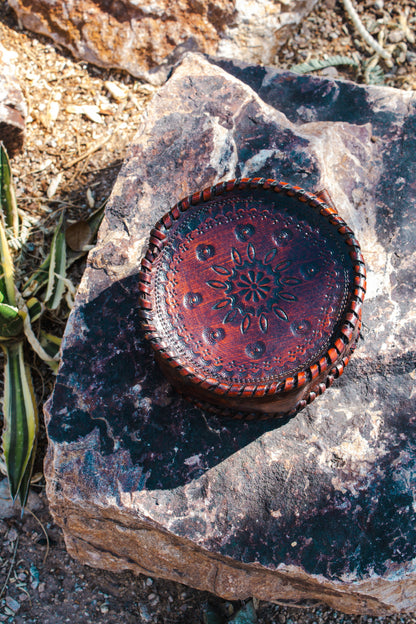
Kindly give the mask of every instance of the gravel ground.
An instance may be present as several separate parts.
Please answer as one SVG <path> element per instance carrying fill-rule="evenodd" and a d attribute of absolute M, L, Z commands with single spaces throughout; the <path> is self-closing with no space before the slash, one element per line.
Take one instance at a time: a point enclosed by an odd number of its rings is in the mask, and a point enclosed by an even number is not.
<path fill-rule="evenodd" d="M 103 70 L 75 60 L 46 39 L 21 29 L 13 13 L 4 0 L 0 0 L 0 34 L 2 45 L 18 54 L 17 73 L 29 107 L 25 148 L 12 162 L 20 208 L 30 217 L 32 226 L 24 260 L 28 271 L 43 260 L 59 216 L 63 210 L 68 223 L 84 219 L 108 198 L 125 154 L 154 87 L 142 83 L 122 72 Z M 67 555 L 60 530 L 53 523 L 48 512 L 41 469 L 46 435 L 42 426 L 35 480 L 26 514 L 10 511 L 10 517 L 3 517 L 7 506 L 4 480 L 0 485 L 0 566 L 0 622 L 56 624 L 67 622 L 84 624 L 143 623 L 201 623 L 209 605 L 226 621 L 241 608 L 241 603 L 230 603 L 172 582 L 135 576 L 130 573 L 112 574 L 80 565 Z M 358 67 L 339 66 L 322 69 L 321 74 L 364 82 L 373 53 L 360 39 L 339 2 L 322 0 L 276 57 L 276 66 L 285 69 L 306 61 L 344 54 L 355 59 Z M 416 89 L 416 0 L 368 0 L 356 4 L 366 28 L 389 47 L 393 57 L 391 66 L 372 60 L 373 70 L 371 79 L 403 89 Z M 345 615 L 324 607 L 302 609 L 254 602 L 259 624 L 388 623 L 416 624 L 416 618 L 410 615 L 381 618 Z M 41 405 L 53 389 L 53 375 L 37 360 L 33 359 L 32 366 L 36 394 Z M 68 312 L 64 305 L 59 314 L 47 319 L 54 332 L 62 334 Z M 82 262 L 74 267 L 70 277 L 76 286 L 84 268 Z"/>

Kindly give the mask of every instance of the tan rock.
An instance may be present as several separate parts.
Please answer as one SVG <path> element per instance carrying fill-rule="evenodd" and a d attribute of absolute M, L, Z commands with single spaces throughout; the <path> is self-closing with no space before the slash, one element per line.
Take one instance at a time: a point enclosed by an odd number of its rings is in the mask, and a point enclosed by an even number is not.
<path fill-rule="evenodd" d="M 20 150 L 23 144 L 25 124 L 25 119 L 27 112 L 26 105 L 18 82 L 14 72 L 14 67 L 17 58 L 17 54 L 5 49 L 0 43 L 0 139 L 5 145 L 9 155 L 12 156 Z"/>
<path fill-rule="evenodd" d="M 256 63 L 273 63 L 276 52 L 286 40 L 291 31 L 312 8 L 317 0 L 265 0 L 261 2 L 250 0 L 218 0 L 206 2 L 199 0 L 181 0 L 173 2 L 169 0 L 121 0 L 115 3 L 95 2 L 91 0 L 9 0 L 25 28 L 50 37 L 58 44 L 68 48 L 76 57 L 100 66 L 124 69 L 135 76 L 152 79 L 147 72 L 158 65 L 180 45 L 194 39 L 201 51 L 213 55 L 218 54 Z M 161 74 L 152 81 L 164 79 Z"/>

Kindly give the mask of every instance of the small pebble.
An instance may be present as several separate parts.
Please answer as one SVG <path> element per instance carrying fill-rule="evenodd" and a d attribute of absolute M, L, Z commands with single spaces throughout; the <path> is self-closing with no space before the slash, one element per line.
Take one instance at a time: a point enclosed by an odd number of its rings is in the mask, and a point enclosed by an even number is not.
<path fill-rule="evenodd" d="M 6 596 L 5 601 L 8 608 L 11 609 L 15 614 L 20 608 L 20 603 L 10 596 Z"/>
<path fill-rule="evenodd" d="M 39 586 L 39 572 L 35 565 L 31 563 L 30 569 L 30 573 L 33 580 L 32 579 L 31 586 L 34 590 L 35 589 Z M 51 570 L 52 573 L 55 570 Z"/>
<path fill-rule="evenodd" d="M 321 71 L 321 75 L 331 78 L 335 78 L 339 77 L 339 73 L 336 67 L 329 67 L 325 68 Z"/>
<path fill-rule="evenodd" d="M 109 611 L 109 609 L 107 605 L 106 604 L 102 604 L 104 605 L 101 605 L 100 610 L 102 614 L 107 614 Z"/>
<path fill-rule="evenodd" d="M 392 43 L 398 43 L 403 40 L 405 39 L 405 32 L 402 30 L 398 29 L 389 33 L 388 37 L 388 41 Z"/>
<path fill-rule="evenodd" d="M 16 529 L 15 528 L 11 528 L 8 533 L 7 535 L 7 539 L 9 542 L 13 542 L 17 539 L 18 535 L 18 533 Z"/>
<path fill-rule="evenodd" d="M 146 605 L 145 605 L 141 603 L 138 606 L 138 608 L 140 616 L 142 622 L 146 624 L 150 624 L 154 621 L 152 615 Z"/>
<path fill-rule="evenodd" d="M 146 580 L 146 586 L 150 587 L 151 586 L 152 586 L 154 581 L 153 580 L 151 577 L 148 577 Z"/>

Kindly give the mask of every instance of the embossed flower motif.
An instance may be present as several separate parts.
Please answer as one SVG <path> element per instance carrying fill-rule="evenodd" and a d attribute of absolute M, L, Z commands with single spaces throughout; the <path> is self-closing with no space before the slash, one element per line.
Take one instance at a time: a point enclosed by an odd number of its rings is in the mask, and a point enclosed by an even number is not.
<path fill-rule="evenodd" d="M 219 278 L 206 281 L 211 288 L 223 291 L 224 296 L 213 305 L 213 309 L 222 309 L 226 312 L 222 323 L 232 323 L 240 316 L 240 330 L 243 335 L 251 328 L 252 322 L 256 320 L 261 333 L 267 333 L 269 325 L 269 313 L 273 313 L 280 321 L 289 322 L 289 318 L 283 303 L 297 301 L 297 296 L 286 288 L 290 286 L 295 286 L 301 283 L 300 279 L 285 274 L 292 264 L 289 260 L 276 262 L 278 253 L 276 248 L 266 253 L 263 259 L 258 258 L 255 248 L 252 243 L 248 243 L 245 253 L 245 257 L 235 248 L 231 248 L 231 262 L 228 266 L 212 264 L 211 268 Z"/>
<path fill-rule="evenodd" d="M 262 271 L 249 270 L 246 274 L 240 274 L 240 280 L 235 284 L 241 289 L 240 293 L 245 301 L 249 302 L 250 301 L 257 302 L 266 297 L 271 289 L 271 279 Z"/>

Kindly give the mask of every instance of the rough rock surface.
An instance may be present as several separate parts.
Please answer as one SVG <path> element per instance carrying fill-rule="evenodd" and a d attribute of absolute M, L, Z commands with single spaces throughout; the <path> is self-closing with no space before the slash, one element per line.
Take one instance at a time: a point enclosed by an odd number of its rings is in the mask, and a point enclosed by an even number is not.
<path fill-rule="evenodd" d="M 172 2 L 168 0 L 120 0 L 116 2 L 66 0 L 62 1 L 38 0 L 10 0 L 9 4 L 13 7 L 25 28 L 52 37 L 55 42 L 69 49 L 76 57 L 100 66 L 124 69 L 133 75 L 153 81 L 163 80 L 164 72 L 147 73 L 158 65 L 178 47 L 192 39 L 203 52 L 239 59 L 255 63 L 272 63 L 277 51 L 287 39 L 291 32 L 312 9 L 318 0 L 264 0 L 260 3 L 249 0 L 211 0 L 207 3 L 196 0 L 184 0 Z"/>
<path fill-rule="evenodd" d="M 16 62 L 17 56 L 15 53 L 7 50 L 0 44 L 0 139 L 5 145 L 9 155 L 13 156 L 22 148 L 24 137 L 26 110 L 26 105 L 19 85 L 15 75 L 13 67 Z"/>
<path fill-rule="evenodd" d="M 97 246 L 91 255 L 65 335 L 61 369 L 47 409 L 49 444 L 46 466 L 48 495 L 55 520 L 62 526 L 69 552 L 87 564 L 114 570 L 129 569 L 186 583 L 230 599 L 251 596 L 288 604 L 308 605 L 321 601 L 346 612 L 382 614 L 416 610 L 416 421 L 414 413 L 415 380 L 416 204 L 416 97 L 411 93 L 223 62 L 226 71 L 198 55 L 188 54 L 152 101 L 115 186 Z M 341 214 L 358 235 L 368 266 L 368 289 L 364 312 L 363 338 L 343 376 L 318 400 L 287 423 L 242 423 L 214 417 L 194 408 L 172 391 L 154 363 L 139 328 L 137 276 L 140 255 L 152 225 L 181 197 L 224 179 L 251 175 L 280 178 L 312 190 L 328 188 Z"/>

